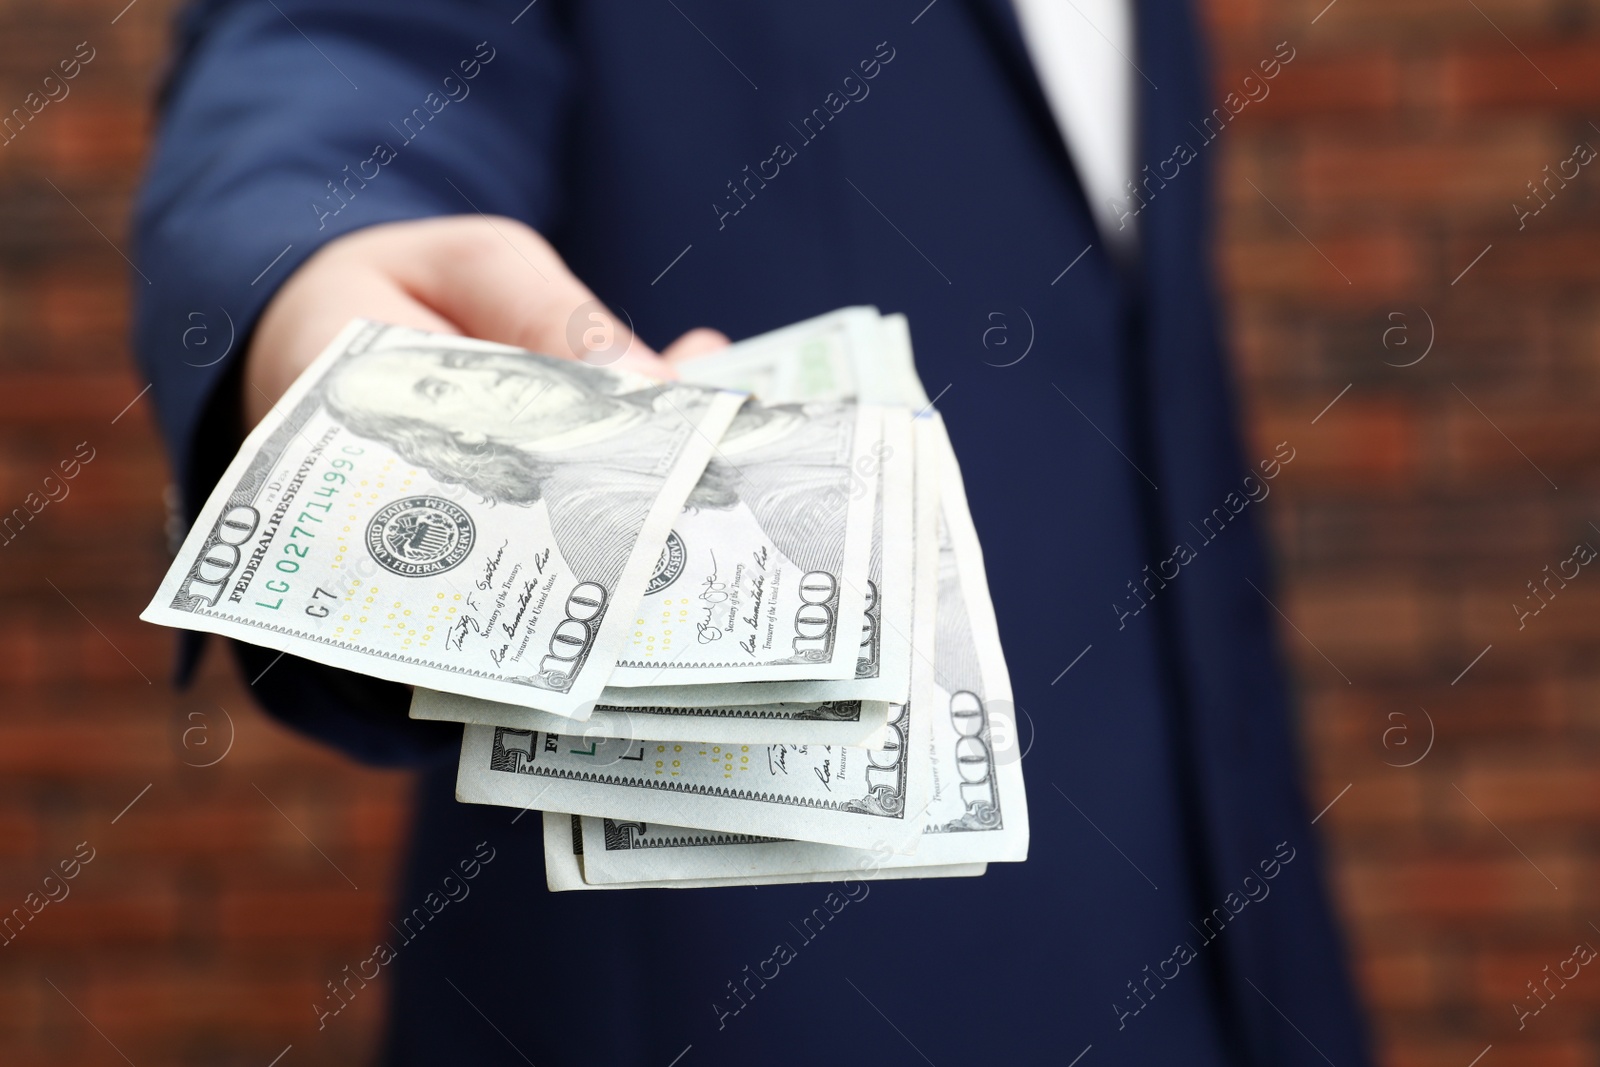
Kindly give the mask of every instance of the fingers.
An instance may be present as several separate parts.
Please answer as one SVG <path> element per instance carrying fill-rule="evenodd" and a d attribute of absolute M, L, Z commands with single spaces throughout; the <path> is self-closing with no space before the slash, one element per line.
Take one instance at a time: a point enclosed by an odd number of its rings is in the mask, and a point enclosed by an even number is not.
<path fill-rule="evenodd" d="M 558 254 L 530 227 L 509 218 L 480 216 L 433 219 L 390 227 L 393 237 L 410 245 L 407 254 L 390 266 L 399 281 L 414 297 L 457 325 L 462 333 L 559 357 L 659 374 L 658 356 L 634 335 L 628 323 L 605 306 L 570 272 Z"/>
<path fill-rule="evenodd" d="M 706 328 L 697 328 L 688 331 L 662 350 L 661 357 L 670 363 L 675 363 L 700 357 L 721 349 L 731 344 L 729 338 L 717 330 Z"/>
<path fill-rule="evenodd" d="M 570 271 L 552 247 L 527 225 L 507 217 L 455 216 L 379 225 L 331 241 L 296 271 L 273 298 L 252 336 L 245 369 L 245 413 L 251 427 L 259 421 L 301 372 L 351 318 L 360 317 L 442 333 L 461 334 L 660 378 L 676 378 L 676 370 L 634 335 L 629 324 L 606 307 Z M 716 331 L 694 330 L 673 344 L 675 359 L 704 353 L 729 343 Z"/>
<path fill-rule="evenodd" d="M 408 294 L 389 277 L 368 264 L 320 261 L 315 256 L 287 281 L 264 312 L 252 336 L 246 359 L 243 404 L 248 429 L 260 421 L 299 375 L 349 320 L 359 317 L 441 333 L 460 333 L 456 325 Z"/>

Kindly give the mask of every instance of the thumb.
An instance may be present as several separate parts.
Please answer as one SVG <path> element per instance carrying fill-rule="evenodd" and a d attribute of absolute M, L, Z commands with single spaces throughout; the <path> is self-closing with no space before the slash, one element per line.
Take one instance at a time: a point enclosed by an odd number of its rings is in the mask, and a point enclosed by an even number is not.
<path fill-rule="evenodd" d="M 607 308 L 569 269 L 557 252 L 536 231 L 514 219 L 486 216 L 459 216 L 418 221 L 404 227 L 415 232 L 404 235 L 405 255 L 392 262 L 395 277 L 416 299 L 453 323 L 466 335 L 521 347 L 548 355 L 664 377 L 674 375 L 666 363 L 634 334 L 630 324 Z"/>

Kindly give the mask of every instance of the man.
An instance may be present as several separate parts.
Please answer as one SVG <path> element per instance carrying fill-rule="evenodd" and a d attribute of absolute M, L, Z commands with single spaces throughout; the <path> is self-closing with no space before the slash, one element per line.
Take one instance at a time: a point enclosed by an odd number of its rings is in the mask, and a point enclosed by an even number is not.
<path fill-rule="evenodd" d="M 1297 782 L 1284 685 L 1265 608 L 1253 588 L 1266 580 L 1251 512 L 1205 536 L 1194 532 L 1267 459 L 1239 455 L 1207 278 L 1205 146 L 1188 124 L 1210 110 L 1185 0 L 1085 1 L 1082 10 L 990 0 L 705 3 L 214 0 L 188 10 L 139 219 L 139 354 L 153 380 L 191 514 L 250 424 L 352 315 L 577 355 L 595 297 L 651 339 L 709 324 L 741 337 L 852 303 L 908 313 L 921 375 L 944 413 L 966 474 L 1022 720 L 1030 724 L 1031 858 L 976 879 L 862 883 L 858 903 L 803 939 L 792 924 L 824 900 L 823 887 L 545 894 L 537 820 L 452 802 L 456 732 L 406 720 L 404 689 L 285 659 L 255 687 L 270 710 L 360 758 L 425 767 L 403 910 L 483 840 L 497 851 L 471 895 L 397 952 L 387 1062 L 588 1064 L 1038 1063 L 1360 1065 L 1366 1058 Z M 248 346 L 211 368 L 186 367 L 180 340 L 195 310 L 240 322 Z M 1181 142 L 1192 147 L 1177 178 L 1110 196 Z M 668 365 L 717 345 L 719 336 L 695 330 L 663 352 Z M 626 361 L 665 372 L 636 337 Z M 767 967 L 777 941 L 793 947 L 780 970 Z M 271 656 L 238 648 L 253 675 Z"/>

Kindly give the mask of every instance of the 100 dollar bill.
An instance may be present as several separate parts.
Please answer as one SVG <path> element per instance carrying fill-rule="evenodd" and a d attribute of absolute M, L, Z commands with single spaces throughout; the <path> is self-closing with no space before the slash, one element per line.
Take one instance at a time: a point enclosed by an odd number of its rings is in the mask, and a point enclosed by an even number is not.
<path fill-rule="evenodd" d="M 918 510 L 933 509 L 938 535 L 918 542 L 916 608 L 919 652 L 912 704 L 929 720 L 930 733 L 919 760 L 930 768 L 933 784 L 917 818 L 923 829 L 915 853 L 881 860 L 886 878 L 981 873 L 986 862 L 1026 859 L 1029 831 L 1014 710 L 976 533 L 967 509 L 960 473 L 940 420 L 932 415 L 919 420 Z M 552 888 L 603 888 L 751 884 L 796 880 L 832 880 L 872 859 L 873 851 L 776 838 L 783 835 L 687 828 L 640 819 L 584 817 L 581 863 L 550 851 L 562 847 L 547 835 L 547 868 Z M 919 636 L 929 627 L 935 631 L 931 643 Z M 943 483 L 936 495 L 928 484 Z"/>
<path fill-rule="evenodd" d="M 1029 841 L 1029 824 L 1012 694 L 977 536 L 969 511 L 959 468 L 941 419 L 935 415 L 924 421 L 922 432 L 935 435 L 942 457 L 938 472 L 941 480 L 933 675 L 933 692 L 925 708 L 932 734 L 929 750 L 934 783 L 925 813 L 918 861 L 945 863 L 1025 860 Z"/>
<path fill-rule="evenodd" d="M 809 337 L 803 359 L 785 359 L 776 344 L 767 362 L 740 357 L 731 349 L 707 357 L 696 380 L 765 388 L 804 388 L 817 396 L 846 391 L 868 403 L 897 404 L 917 409 L 918 477 L 932 473 L 939 480 L 936 577 L 938 589 L 931 692 L 916 688 L 913 698 L 920 719 L 926 716 L 932 737 L 926 758 L 932 767 L 933 785 L 915 858 L 917 864 L 1025 860 L 1030 836 L 1016 713 L 979 543 L 953 446 L 915 371 L 909 328 L 903 315 L 877 317 L 874 309 L 850 308 L 769 335 L 775 340 L 790 331 Z M 919 599 L 927 566 L 919 552 L 917 567 Z"/>
<path fill-rule="evenodd" d="M 623 707 L 597 705 L 589 719 L 581 723 L 540 711 L 417 688 L 409 715 L 416 719 L 465 723 L 574 734 L 580 748 L 592 739 L 642 739 L 743 744 L 808 744 L 879 748 L 886 742 L 889 703 L 876 701 L 845 701 L 704 707 L 693 706 Z"/>
<path fill-rule="evenodd" d="M 702 685 L 692 695 L 668 676 L 643 687 L 609 688 L 603 698 L 608 704 L 631 707 L 692 702 L 699 704 L 746 704 L 864 699 L 904 702 L 910 686 L 911 553 L 900 550 L 931 531 L 914 530 L 911 521 L 912 467 L 925 461 L 913 451 L 909 410 L 891 405 L 926 404 L 913 365 L 904 316 L 881 318 L 874 308 L 847 308 L 738 343 L 716 353 L 686 362 L 679 368 L 684 381 L 752 392 L 771 403 L 856 398 L 886 406 L 882 445 L 876 470 L 858 469 L 859 476 L 877 475 L 877 497 L 867 583 L 867 600 L 854 676 L 847 679 L 764 681 Z"/>
<path fill-rule="evenodd" d="M 915 372 L 906 320 L 903 315 L 882 316 L 875 307 L 860 306 L 841 309 L 761 335 L 687 362 L 679 369 L 688 381 L 748 393 L 773 401 L 855 397 L 863 403 L 901 405 L 919 409 L 928 405 Z"/>
<path fill-rule="evenodd" d="M 689 504 L 674 523 L 648 588 L 634 612 L 627 644 L 607 685 L 613 688 L 667 684 L 684 687 L 717 683 L 852 677 L 857 669 L 856 638 L 865 609 L 873 517 L 873 483 L 863 484 L 855 473 L 881 452 L 882 409 L 850 403 L 771 404 L 751 402 L 740 412 L 721 440 Z"/>
<path fill-rule="evenodd" d="M 985 873 L 986 864 L 913 865 L 888 849 L 860 850 L 640 823 L 623 823 L 551 812 L 543 814 L 547 885 L 552 891 L 663 888 L 687 889 L 794 883 L 843 882 L 939 877 L 977 877 Z M 690 873 L 682 855 L 686 849 L 717 854 L 694 865 L 697 873 Z"/>
<path fill-rule="evenodd" d="M 928 731 L 905 706 L 892 708 L 886 745 L 876 750 L 817 745 L 689 743 L 590 738 L 585 745 L 568 735 L 476 725 L 465 726 L 456 797 L 461 801 L 677 824 L 862 847 L 882 845 L 902 854 L 914 851 L 921 829 L 917 814 L 924 804 L 928 784 L 926 760 L 915 757 L 929 745 Z"/>
<path fill-rule="evenodd" d="M 340 333 L 247 439 L 203 509 L 142 619 L 228 636 L 372 676 L 579 717 L 587 716 L 631 633 L 633 618 L 667 534 L 745 397 L 541 356 L 494 344 L 357 321 Z"/>

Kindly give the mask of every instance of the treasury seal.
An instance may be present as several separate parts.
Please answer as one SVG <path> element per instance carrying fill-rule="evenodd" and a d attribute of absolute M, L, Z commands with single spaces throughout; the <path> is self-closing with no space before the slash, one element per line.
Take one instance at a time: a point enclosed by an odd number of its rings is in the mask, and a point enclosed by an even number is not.
<path fill-rule="evenodd" d="M 686 560 L 686 546 L 680 535 L 675 531 L 670 531 L 666 543 L 659 557 L 654 571 L 645 593 L 650 596 L 667 588 L 682 574 Z"/>
<path fill-rule="evenodd" d="M 366 546 L 377 563 L 394 574 L 408 577 L 424 577 L 443 573 L 457 566 L 470 552 L 475 541 L 475 529 L 468 514 L 451 500 L 430 496 L 415 496 L 394 501 L 381 508 L 370 520 L 366 533 Z"/>

